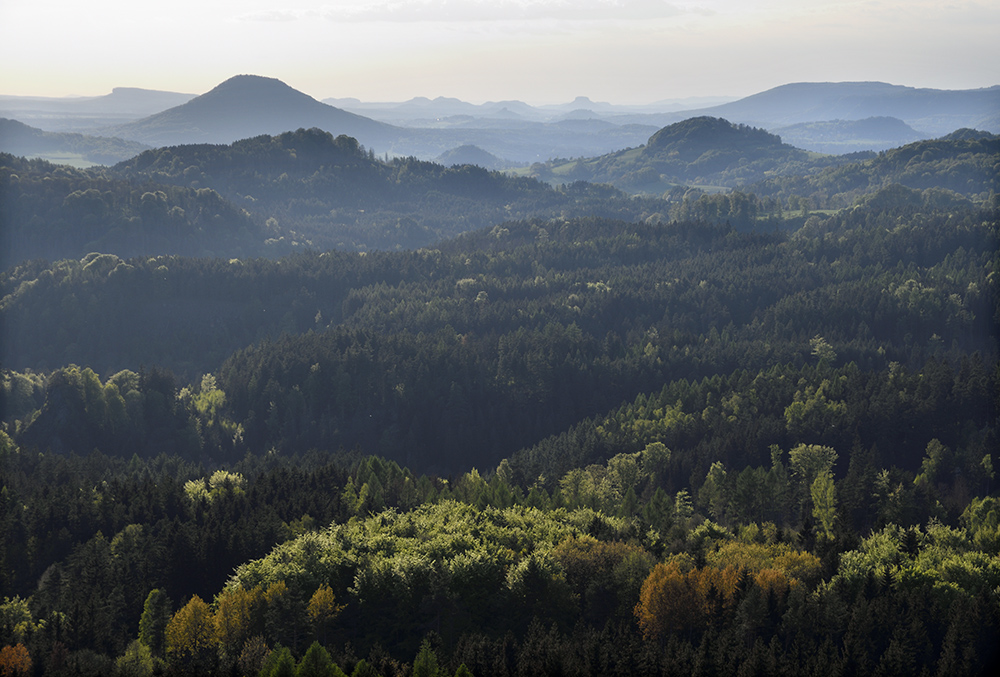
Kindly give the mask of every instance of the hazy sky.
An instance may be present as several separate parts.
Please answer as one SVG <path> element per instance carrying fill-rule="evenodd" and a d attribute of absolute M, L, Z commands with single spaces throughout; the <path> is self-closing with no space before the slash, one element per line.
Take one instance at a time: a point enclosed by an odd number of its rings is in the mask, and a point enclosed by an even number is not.
<path fill-rule="evenodd" d="M 355 97 L 368 101 L 401 101 L 416 96 L 451 96 L 478 103 L 488 100 L 518 99 L 538 104 L 564 102 L 580 95 L 617 103 L 646 103 L 664 99 L 711 95 L 743 96 L 789 82 L 877 80 L 918 87 L 961 89 L 1000 84 L 1000 1 L 947 0 L 174 0 L 154 3 L 141 0 L 0 0 L 0 94 L 59 96 L 105 94 L 118 85 L 201 94 L 232 75 L 247 73 L 276 77 L 316 98 Z"/>

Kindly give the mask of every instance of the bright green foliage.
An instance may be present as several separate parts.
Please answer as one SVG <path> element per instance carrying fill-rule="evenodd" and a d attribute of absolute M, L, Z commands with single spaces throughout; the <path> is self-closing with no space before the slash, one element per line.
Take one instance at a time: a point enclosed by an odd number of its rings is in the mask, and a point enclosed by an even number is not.
<path fill-rule="evenodd" d="M 429 642 L 425 639 L 422 643 L 419 651 L 414 660 L 413 667 L 413 677 L 438 677 L 441 673 L 439 668 L 436 654 L 431 647 Z"/>
<path fill-rule="evenodd" d="M 24 643 L 36 628 L 30 608 L 28 600 L 16 596 L 12 598 L 3 597 L 3 602 L 0 606 L 0 641 L 9 644 L 19 644 Z"/>
<path fill-rule="evenodd" d="M 833 537 L 833 529 L 837 516 L 835 485 L 832 475 L 829 471 L 821 471 L 816 477 L 811 487 L 811 496 L 813 504 L 813 514 L 821 526 L 823 535 L 828 539 Z"/>
<path fill-rule="evenodd" d="M 328 651 L 318 642 L 314 642 L 305 653 L 296 670 L 295 677 L 342 677 L 344 673 L 332 661 Z"/>
<path fill-rule="evenodd" d="M 921 486 L 932 486 L 938 481 L 938 475 L 951 451 L 938 440 L 934 439 L 927 443 L 926 454 L 921 465 L 921 471 L 914 480 L 914 484 Z"/>
<path fill-rule="evenodd" d="M 967 537 L 953 530 L 934 524 L 924 532 L 917 528 L 903 529 L 893 524 L 864 540 L 858 550 L 842 553 L 838 572 L 828 584 L 832 589 L 859 590 L 870 576 L 887 586 L 921 589 L 948 603 L 957 598 L 976 598 L 1000 586 L 1000 560 L 975 550 Z"/>
<path fill-rule="evenodd" d="M 788 431 L 792 436 L 800 439 L 808 435 L 824 434 L 840 426 L 847 412 L 847 406 L 845 402 L 833 399 L 828 394 L 831 388 L 830 382 L 824 379 L 818 387 L 809 386 L 803 391 L 796 391 L 793 402 L 785 409 L 785 418 Z"/>
<path fill-rule="evenodd" d="M 171 617 L 170 601 L 164 590 L 156 588 L 150 591 L 145 600 L 139 627 L 139 640 L 149 648 L 153 656 L 164 658 L 166 650 L 166 629 Z"/>
<path fill-rule="evenodd" d="M 152 677 L 154 669 L 154 660 L 153 655 L 149 647 L 139 640 L 135 640 L 129 644 L 124 655 L 118 658 L 115 664 L 116 672 L 119 677 Z"/>
<path fill-rule="evenodd" d="M 271 652 L 260 671 L 260 677 L 296 677 L 296 665 L 295 660 L 289 648 L 285 647 L 279 647 Z"/>
<path fill-rule="evenodd" d="M 836 358 L 836 353 L 832 346 L 822 337 L 818 335 L 810 340 L 811 351 L 814 356 L 818 358 L 819 362 L 828 366 L 832 364 Z"/>
<path fill-rule="evenodd" d="M 687 490 L 683 489 L 677 492 L 675 499 L 674 512 L 678 520 L 688 520 L 693 514 L 693 506 L 691 502 L 690 494 Z"/>
<path fill-rule="evenodd" d="M 354 581 L 354 594 L 363 599 L 384 586 L 392 587 L 404 580 L 414 584 L 424 576 L 438 577 L 438 567 L 446 566 L 459 555 L 478 553 L 506 568 L 522 560 L 534 549 L 548 549 L 574 531 L 586 528 L 596 514 L 590 510 L 546 512 L 518 507 L 505 509 L 488 508 L 481 512 L 468 505 L 449 501 L 438 504 L 427 504 L 407 514 L 389 510 L 369 518 L 332 526 L 324 532 L 306 534 L 277 548 L 266 558 L 247 563 L 237 569 L 233 580 L 245 587 L 283 581 L 290 587 L 315 590 L 322 581 L 354 580 L 354 570 L 363 555 L 374 578 Z"/>
<path fill-rule="evenodd" d="M 351 677 L 381 677 L 375 668 L 368 662 L 362 659 L 356 664 L 354 669 L 351 674 Z"/>
<path fill-rule="evenodd" d="M 707 507 L 712 517 L 718 520 L 723 518 L 726 509 L 728 489 L 726 472 L 724 466 L 721 462 L 715 462 L 711 466 L 698 495 L 700 504 Z"/>
<path fill-rule="evenodd" d="M 810 497 L 811 488 L 817 477 L 823 473 L 831 473 L 838 456 L 835 450 L 826 446 L 811 444 L 800 444 L 793 448 L 789 453 L 790 464 L 793 476 L 796 478 L 799 490 L 800 500 L 803 505 Z"/>
<path fill-rule="evenodd" d="M 983 498 L 974 498 L 964 511 L 962 515 L 962 520 L 968 531 L 975 546 L 987 553 L 997 555 L 1000 551 L 1000 500 L 994 497 L 987 497 Z"/>
<path fill-rule="evenodd" d="M 205 501 L 211 501 L 220 495 L 229 493 L 239 495 L 243 493 L 246 485 L 246 481 L 241 474 L 218 469 L 212 475 L 201 480 L 191 480 L 185 483 L 184 490 L 192 502 Z"/>

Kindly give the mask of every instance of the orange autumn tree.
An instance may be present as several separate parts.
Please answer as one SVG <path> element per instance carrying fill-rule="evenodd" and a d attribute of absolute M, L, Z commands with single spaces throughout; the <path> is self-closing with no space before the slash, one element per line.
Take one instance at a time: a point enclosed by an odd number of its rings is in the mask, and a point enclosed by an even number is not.
<path fill-rule="evenodd" d="M 6 646 L 0 650 L 0 674 L 4 677 L 26 677 L 31 674 L 32 668 L 32 660 L 28 651 L 23 644 L 18 643 L 16 646 Z"/>
<path fill-rule="evenodd" d="M 752 577 L 754 585 L 759 588 L 766 598 L 770 598 L 774 600 L 777 606 L 783 606 L 789 591 L 800 583 L 797 579 L 789 579 L 783 570 L 772 568 L 759 570 Z"/>
<path fill-rule="evenodd" d="M 661 638 L 672 632 L 678 632 L 688 629 L 701 612 L 698 594 L 676 560 L 671 562 L 657 564 L 642 585 L 639 602 L 635 608 L 635 614 L 645 639 L 654 639 Z"/>
<path fill-rule="evenodd" d="M 713 567 L 684 571 L 677 560 L 656 565 L 643 584 L 639 601 L 634 612 L 644 636 L 647 640 L 664 638 L 668 633 L 702 630 L 732 614 L 735 608 L 743 574 L 741 569 L 734 567 L 720 569 Z"/>

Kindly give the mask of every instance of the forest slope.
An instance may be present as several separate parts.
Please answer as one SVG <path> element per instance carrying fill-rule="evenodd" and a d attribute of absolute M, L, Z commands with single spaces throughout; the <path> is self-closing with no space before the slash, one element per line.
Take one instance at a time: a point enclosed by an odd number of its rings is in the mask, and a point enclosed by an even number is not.
<path fill-rule="evenodd" d="M 821 335 L 841 357 L 866 369 L 885 369 L 890 361 L 917 365 L 931 355 L 997 351 L 991 334 L 995 280 L 988 276 L 997 241 L 994 211 L 924 212 L 924 206 L 887 210 L 877 203 L 810 223 L 797 234 L 739 234 L 730 228 L 693 223 L 643 225 L 604 220 L 511 222 L 443 244 L 440 249 L 394 254 L 309 254 L 278 261 L 206 261 L 164 258 L 120 260 L 110 256 L 18 267 L 7 280 L 0 305 L 5 333 L 5 365 L 43 370 L 70 363 L 93 365 L 105 374 L 145 364 L 166 366 L 191 378 L 215 371 L 251 448 L 309 449 L 362 446 L 420 469 L 490 466 L 517 449 L 676 378 L 696 378 L 801 361 L 810 353 L 812 339 Z M 895 220 L 905 212 L 911 226 L 901 229 Z"/>
<path fill-rule="evenodd" d="M 517 178 L 471 166 L 447 167 L 410 158 L 383 162 L 361 148 L 354 138 L 301 129 L 274 137 L 255 137 L 226 146 L 200 145 L 154 149 L 111 168 L 81 170 L 0 154 L 0 218 L 4 245 L 0 265 L 7 267 L 28 259 L 81 258 L 92 252 L 128 256 L 185 255 L 230 257 L 277 256 L 304 249 L 393 249 L 422 247 L 459 233 L 514 218 L 588 214 L 636 220 L 670 211 L 664 200 L 635 200 L 610 188 L 581 184 L 557 190 L 531 179 Z"/>
<path fill-rule="evenodd" d="M 593 158 L 573 160 L 555 159 L 545 163 L 535 163 L 526 173 L 550 182 L 579 180 L 607 183 L 631 192 L 662 193 L 677 184 L 732 187 L 758 180 L 773 174 L 808 174 L 822 167 L 848 162 L 848 158 L 829 157 L 807 152 L 783 143 L 779 137 L 760 129 L 734 124 L 720 118 L 696 117 L 664 127 L 651 136 L 645 145 Z"/>

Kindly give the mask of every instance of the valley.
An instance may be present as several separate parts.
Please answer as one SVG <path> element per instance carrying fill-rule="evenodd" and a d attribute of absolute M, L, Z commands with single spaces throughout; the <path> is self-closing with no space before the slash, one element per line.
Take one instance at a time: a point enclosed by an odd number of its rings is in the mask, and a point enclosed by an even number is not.
<path fill-rule="evenodd" d="M 476 106 L 445 98 L 376 105 L 344 99 L 323 103 L 272 78 L 238 76 L 199 96 L 115 89 L 113 100 L 61 101 L 65 116 L 122 114 L 98 129 L 43 129 L 41 116 L 0 125 L 0 673 L 47 675 L 339 675 L 991 674 L 1000 630 L 1000 507 L 996 483 L 1000 217 L 996 88 L 950 92 L 871 83 L 802 83 L 688 110 L 626 108 L 583 99 L 545 108 L 510 101 Z M 56 105 L 0 98 L 0 117 Z"/>

